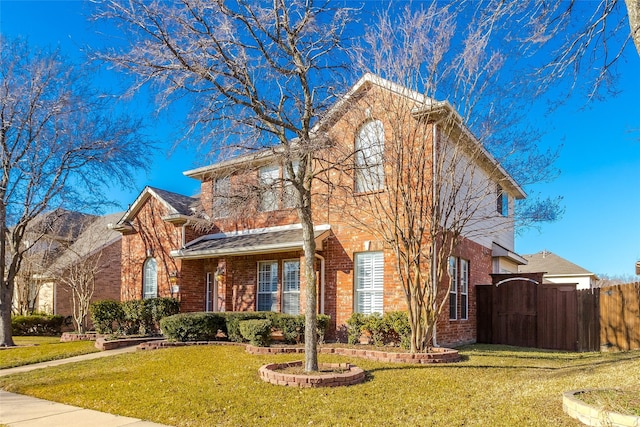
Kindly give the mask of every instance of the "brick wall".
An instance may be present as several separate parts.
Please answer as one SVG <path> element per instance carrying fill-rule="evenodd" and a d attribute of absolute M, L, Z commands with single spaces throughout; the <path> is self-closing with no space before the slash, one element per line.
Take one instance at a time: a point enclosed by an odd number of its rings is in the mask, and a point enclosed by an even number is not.
<path fill-rule="evenodd" d="M 120 301 L 121 259 L 122 252 L 120 239 L 101 250 L 98 262 L 100 271 L 95 277 L 95 289 L 91 302 L 106 299 Z M 67 316 L 72 315 L 73 311 L 72 294 L 69 288 L 61 283 L 56 283 L 55 294 L 55 314 Z M 86 263 L 96 263 L 92 259 L 88 259 Z"/>

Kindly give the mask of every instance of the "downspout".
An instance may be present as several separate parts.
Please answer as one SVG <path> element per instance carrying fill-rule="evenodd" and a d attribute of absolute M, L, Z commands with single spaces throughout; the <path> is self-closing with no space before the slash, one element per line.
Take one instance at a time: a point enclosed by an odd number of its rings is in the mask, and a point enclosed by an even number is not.
<path fill-rule="evenodd" d="M 315 255 L 316 258 L 320 259 L 321 265 L 320 270 L 320 313 L 325 315 L 325 307 L 324 309 L 325 303 L 325 258 L 317 253 Z"/>
<path fill-rule="evenodd" d="M 432 157 L 433 161 L 432 174 L 432 194 L 434 206 L 436 202 L 435 198 L 436 194 L 436 178 L 437 148 L 436 150 L 438 137 L 437 128 L 437 123 L 433 123 L 433 128 Z M 437 247 L 437 241 L 433 241 L 433 245 L 432 270 L 432 280 L 435 286 L 436 292 L 436 296 L 438 291 L 439 283 L 437 283 L 436 261 Z M 438 316 L 437 316 L 433 326 L 433 337 L 432 339 L 434 347 L 439 347 L 437 341 L 437 324 Z"/>

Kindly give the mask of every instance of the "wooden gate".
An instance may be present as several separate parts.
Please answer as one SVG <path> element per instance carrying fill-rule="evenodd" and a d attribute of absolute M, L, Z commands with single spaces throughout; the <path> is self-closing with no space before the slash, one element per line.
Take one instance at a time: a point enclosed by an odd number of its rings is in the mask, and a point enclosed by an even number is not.
<path fill-rule="evenodd" d="M 550 349 L 577 351 L 595 350 L 599 349 L 598 322 L 598 293 L 590 291 L 576 291 L 575 285 L 553 284 L 542 284 L 542 273 L 511 275 L 497 274 L 493 276 L 494 285 L 476 286 L 478 322 L 477 338 L 478 342 Z"/>
<path fill-rule="evenodd" d="M 601 342 L 604 348 L 622 351 L 640 349 L 640 282 L 622 285 L 601 288 L 600 312 L 601 322 Z"/>

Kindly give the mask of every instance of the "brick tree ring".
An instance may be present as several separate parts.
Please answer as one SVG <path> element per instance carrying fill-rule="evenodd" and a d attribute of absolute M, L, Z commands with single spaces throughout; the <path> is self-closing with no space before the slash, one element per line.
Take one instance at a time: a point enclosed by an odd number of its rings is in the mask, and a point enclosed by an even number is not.
<path fill-rule="evenodd" d="M 319 369 L 341 370 L 345 372 L 301 374 L 293 374 L 280 371 L 289 368 L 295 368 L 302 367 L 303 361 L 295 361 L 286 363 L 275 363 L 264 365 L 259 368 L 259 375 L 262 380 L 277 385 L 299 387 L 304 388 L 333 387 L 346 386 L 358 384 L 363 382 L 365 378 L 365 373 L 361 368 L 347 363 L 339 363 L 329 364 L 323 363 L 319 364 Z"/>

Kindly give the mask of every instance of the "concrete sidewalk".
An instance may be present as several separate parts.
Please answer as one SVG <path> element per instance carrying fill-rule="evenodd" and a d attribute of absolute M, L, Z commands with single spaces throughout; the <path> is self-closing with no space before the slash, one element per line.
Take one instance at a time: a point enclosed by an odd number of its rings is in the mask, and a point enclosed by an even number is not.
<path fill-rule="evenodd" d="M 53 402 L 0 390 L 0 424 L 12 427 L 54 427 L 58 426 L 71 427 L 83 427 L 87 426 L 108 427 L 133 426 L 137 427 L 158 426 L 162 427 L 163 425 L 133 418 L 115 415 Z M 120 349 L 111 350 L 41 363 L 0 370 L 0 376 L 4 376 L 19 373 L 60 365 L 136 351 L 136 347 L 128 347 Z"/>

